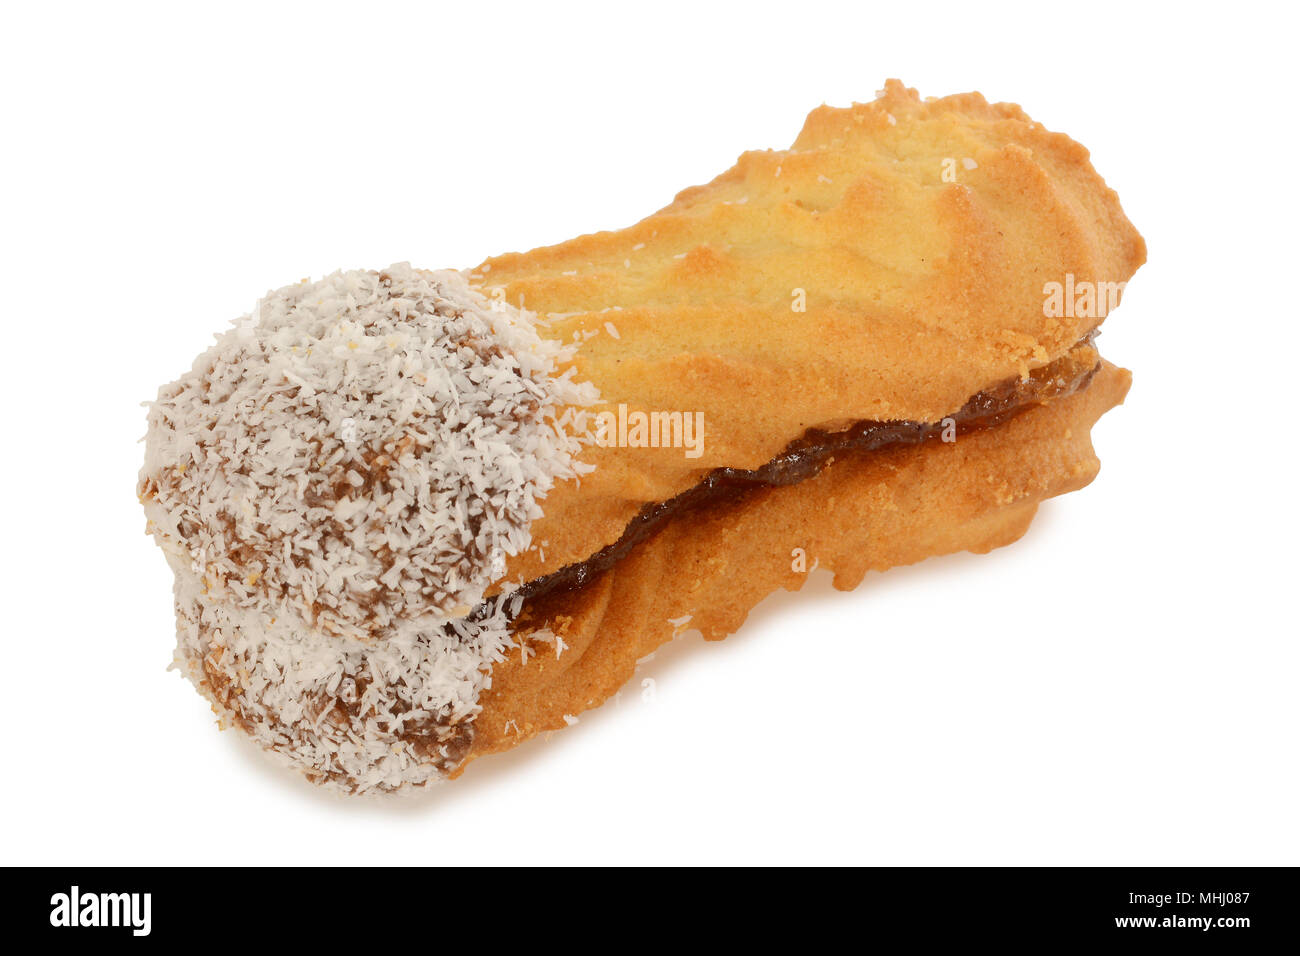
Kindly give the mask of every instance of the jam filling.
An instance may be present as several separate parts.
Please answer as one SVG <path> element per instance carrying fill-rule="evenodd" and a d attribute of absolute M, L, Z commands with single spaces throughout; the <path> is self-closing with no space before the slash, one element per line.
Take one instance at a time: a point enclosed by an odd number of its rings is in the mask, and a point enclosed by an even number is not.
<path fill-rule="evenodd" d="M 613 566 L 664 524 L 695 509 L 734 500 L 757 488 L 792 485 L 819 474 L 839 453 L 867 452 L 895 445 L 916 445 L 944 437 L 945 430 L 955 435 L 994 427 L 1030 408 L 1085 388 L 1100 366 L 1100 361 L 1080 372 L 1066 358 L 1032 372 L 1028 378 L 1012 378 L 975 394 L 956 412 L 939 422 L 925 423 L 910 421 L 861 421 L 844 430 L 833 432 L 811 429 L 788 446 L 780 455 L 756 469 L 717 468 L 688 490 L 666 501 L 644 505 L 617 540 L 589 557 L 526 583 L 512 593 L 527 600 L 579 588 Z M 1078 344 L 1086 345 L 1095 335 L 1090 334 Z"/>

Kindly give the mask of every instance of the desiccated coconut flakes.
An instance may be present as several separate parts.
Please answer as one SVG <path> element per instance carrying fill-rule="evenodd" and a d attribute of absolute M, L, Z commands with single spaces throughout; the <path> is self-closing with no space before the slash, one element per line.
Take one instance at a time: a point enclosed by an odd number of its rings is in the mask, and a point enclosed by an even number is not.
<path fill-rule="evenodd" d="M 565 426 L 577 420 L 572 408 L 596 401 L 595 390 L 559 370 L 572 352 L 537 334 L 534 315 L 482 296 L 458 272 L 420 272 L 402 263 L 382 272 L 350 271 L 271 292 L 151 404 L 140 490 L 151 529 L 176 572 L 177 665 L 218 707 L 220 714 L 317 781 L 357 791 L 429 782 L 464 755 L 470 721 L 491 667 L 512 644 L 508 621 L 519 605 L 507 595 L 485 602 L 485 590 L 504 573 L 504 557 L 526 551 L 539 502 L 556 483 L 588 471 L 575 457 L 589 437 Z"/>

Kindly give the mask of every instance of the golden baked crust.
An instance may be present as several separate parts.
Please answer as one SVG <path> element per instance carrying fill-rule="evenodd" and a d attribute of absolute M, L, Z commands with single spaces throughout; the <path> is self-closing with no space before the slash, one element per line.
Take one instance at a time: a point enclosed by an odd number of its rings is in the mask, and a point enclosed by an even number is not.
<path fill-rule="evenodd" d="M 1013 542 L 1025 532 L 1041 500 L 1086 486 L 1099 470 L 1088 430 L 1104 412 L 1122 401 L 1130 382 L 1129 372 L 1104 362 L 1090 384 L 1079 393 L 1028 410 L 998 427 L 962 435 L 957 441 L 850 454 L 832 463 L 820 475 L 792 486 L 764 488 L 685 520 L 673 521 L 609 571 L 582 588 L 533 602 L 516 625 L 515 637 L 527 650 L 516 650 L 494 668 L 466 761 L 511 747 L 539 733 L 565 727 L 565 717 L 601 704 L 631 678 L 637 661 L 684 630 L 700 630 L 706 639 L 720 639 L 735 631 L 759 600 L 779 588 L 799 590 L 808 575 L 794 569 L 793 549 L 802 549 L 807 566 L 829 569 L 839 590 L 856 588 L 868 570 L 881 570 L 964 549 L 979 553 Z M 564 643 L 560 654 L 551 633 Z M 529 638 L 541 628 L 545 639 Z"/>
<path fill-rule="evenodd" d="M 1046 282 L 1125 283 L 1145 258 L 1145 245 L 1079 144 L 1034 122 L 1013 104 L 989 104 L 976 92 L 927 101 L 892 80 L 878 100 L 841 110 L 824 106 L 812 112 L 791 149 L 745 152 L 734 167 L 706 185 L 684 190 L 670 206 L 626 229 L 583 236 L 558 245 L 489 259 L 471 274 L 487 290 L 552 318 L 551 336 L 584 342 L 575 363 L 579 378 L 596 383 L 605 408 L 702 412 L 706 436 L 701 458 L 662 448 L 593 448 L 585 458 L 597 466 L 594 474 L 554 489 L 532 531 L 538 547 L 508 563 L 508 579 L 529 580 L 581 560 L 617 538 L 643 504 L 672 498 L 715 467 L 753 468 L 770 459 L 810 427 L 835 428 L 860 420 L 938 421 L 984 387 L 1055 360 L 1101 321 L 1100 315 L 1046 316 L 1044 288 Z"/>

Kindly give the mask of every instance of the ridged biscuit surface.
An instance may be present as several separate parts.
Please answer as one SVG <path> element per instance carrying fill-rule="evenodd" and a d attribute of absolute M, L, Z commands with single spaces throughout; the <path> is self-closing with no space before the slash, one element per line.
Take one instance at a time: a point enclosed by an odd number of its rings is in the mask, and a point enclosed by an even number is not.
<path fill-rule="evenodd" d="M 1145 258 L 1145 245 L 1079 144 L 1034 122 L 1016 105 L 988 103 L 975 92 L 926 102 L 894 80 L 875 101 L 842 109 L 823 106 L 812 112 L 790 150 L 745 152 L 735 166 L 706 185 L 684 190 L 670 206 L 626 229 L 583 236 L 558 245 L 490 259 L 472 272 L 473 280 L 507 300 L 552 317 L 551 336 L 582 343 L 575 367 L 602 392 L 603 408 L 700 414 L 706 431 L 701 456 L 673 448 L 593 448 L 585 458 L 598 466 L 594 474 L 553 492 L 533 538 L 548 545 L 510 562 L 509 578 L 529 580 L 586 557 L 618 536 L 642 504 L 670 499 L 717 466 L 753 468 L 772 458 L 810 427 L 841 427 L 858 420 L 938 421 L 983 388 L 1055 360 L 1102 320 L 1100 315 L 1045 315 L 1046 283 L 1125 283 Z"/>

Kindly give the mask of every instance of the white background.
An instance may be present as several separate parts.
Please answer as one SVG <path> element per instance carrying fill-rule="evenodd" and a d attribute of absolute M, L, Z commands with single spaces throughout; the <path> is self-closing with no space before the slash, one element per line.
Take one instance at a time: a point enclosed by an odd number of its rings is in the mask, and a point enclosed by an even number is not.
<path fill-rule="evenodd" d="M 1145 864 L 1300 863 L 1296 614 L 1296 75 L 1289 7 L 1158 5 L 822 4 L 773 4 L 422 5 L 145 7 L 8 5 L 1 40 L 4 440 L 3 861 L 18 863 L 233 863 L 762 862 Z M 684 639 L 643 669 L 659 692 L 648 704 L 631 692 L 560 735 L 475 764 L 460 781 L 414 800 L 354 802 L 324 794 L 270 764 L 236 733 L 218 733 L 206 704 L 168 665 L 174 637 L 168 569 L 148 537 L 134 491 L 146 401 L 267 289 L 343 267 L 468 267 L 488 256 L 630 223 L 727 168 L 744 149 L 788 146 L 811 107 L 868 99 L 892 75 L 930 96 L 976 89 L 1082 141 L 1150 245 L 1150 259 L 1105 327 L 1102 351 L 1137 374 L 1130 398 L 1094 431 L 1104 470 L 1092 488 L 1048 503 L 1022 542 L 984 557 L 954 556 L 870 577 L 855 593 L 837 594 L 820 575 L 800 594 L 773 597 L 726 643 Z"/>

